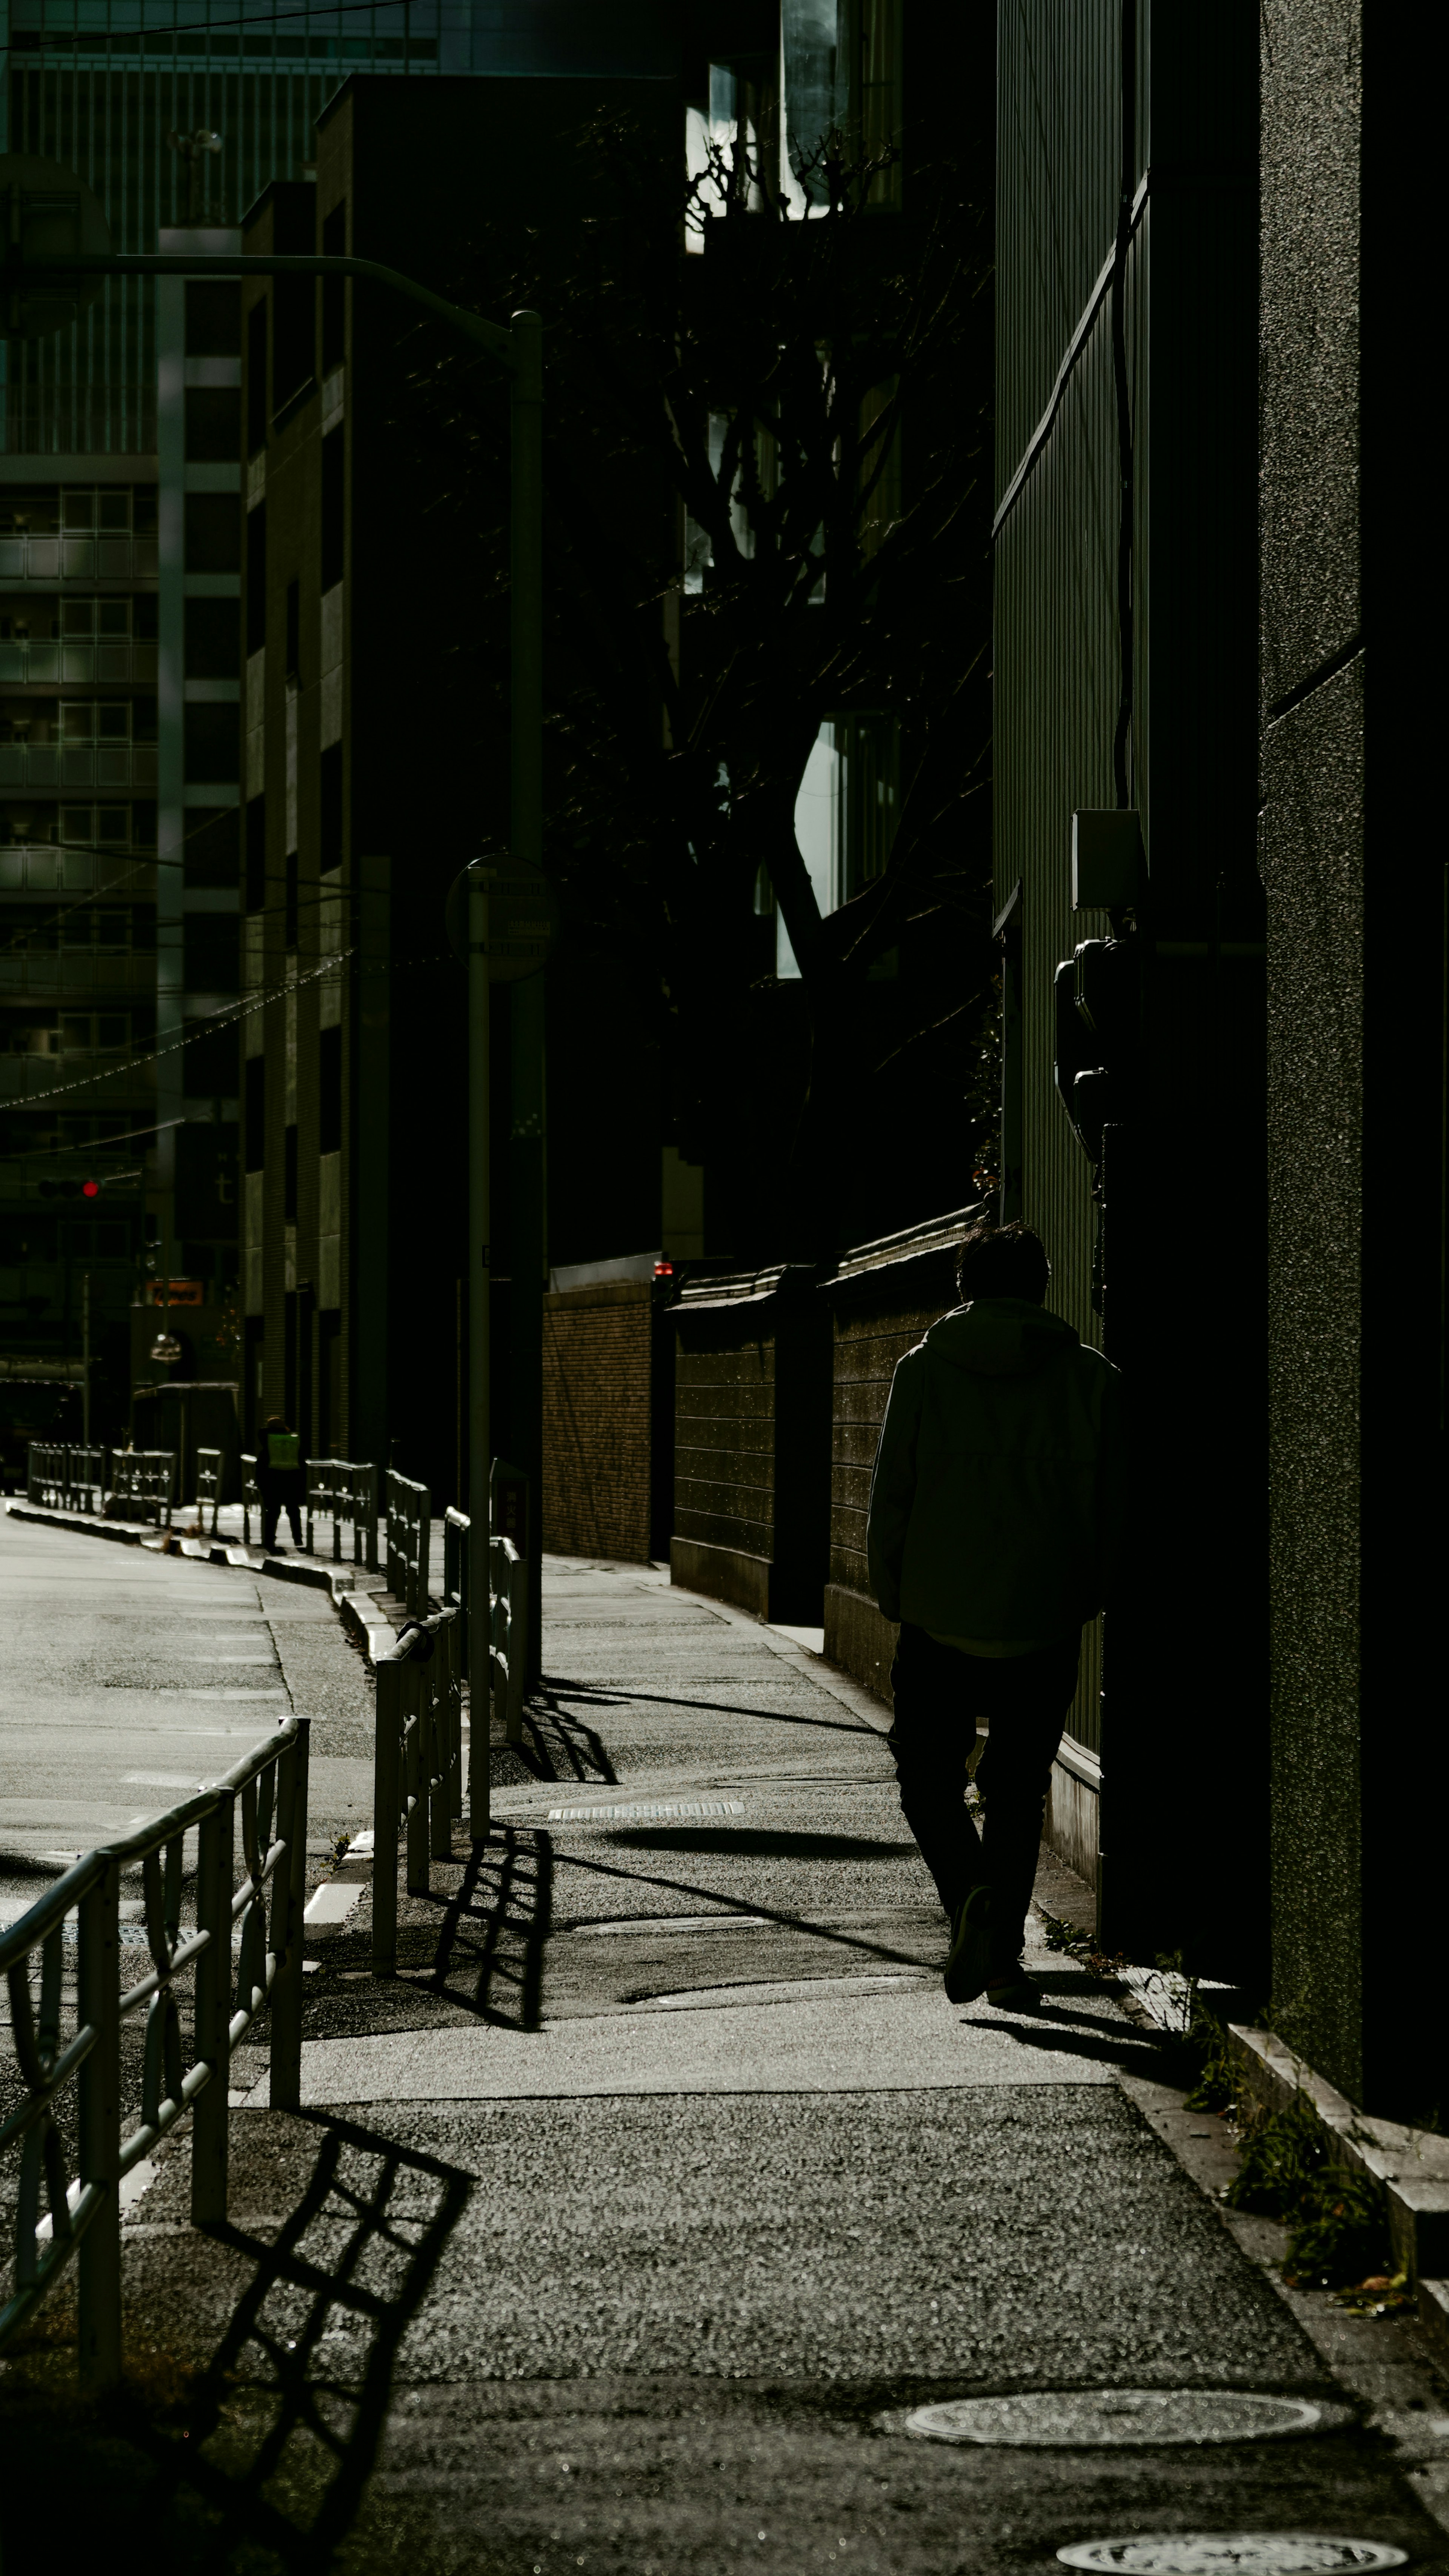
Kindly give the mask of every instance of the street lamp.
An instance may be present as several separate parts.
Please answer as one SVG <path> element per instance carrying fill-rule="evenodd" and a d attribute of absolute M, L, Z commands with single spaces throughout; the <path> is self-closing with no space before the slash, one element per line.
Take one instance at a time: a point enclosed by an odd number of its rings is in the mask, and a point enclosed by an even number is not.
<path fill-rule="evenodd" d="M 511 651 L 510 834 L 513 859 L 537 870 L 542 854 L 542 321 L 531 309 L 516 312 L 507 329 L 448 301 L 419 282 L 376 261 L 340 254 L 113 253 L 96 201 L 62 166 L 0 155 L 0 198 L 8 197 L 10 214 L 0 266 L 0 304 L 12 331 L 37 329 L 24 297 L 49 281 L 74 303 L 101 275 L 345 278 L 383 285 L 484 350 L 507 374 L 510 393 L 510 645 Z M 512 1444 L 533 1491 L 533 1532 L 540 1529 L 542 1326 L 544 1275 L 544 1017 L 541 973 L 519 983 L 513 1010 Z M 481 1131 L 470 1152 L 469 1261 L 471 1314 L 486 1313 L 488 1266 L 487 1159 L 487 973 L 470 971 L 470 1126 Z M 470 1620 L 484 1653 L 473 1660 L 473 1685 L 487 1684 L 487 1548 L 491 1444 L 484 1322 L 481 1384 L 473 1383 L 470 1405 Z M 529 1547 L 529 1653 L 536 1676 L 541 1605 L 538 1535 Z M 48 304 L 44 329 L 71 317 Z M 485 919 L 474 932 L 486 951 L 489 933 Z M 475 1340 L 469 1378 L 480 1375 Z"/>

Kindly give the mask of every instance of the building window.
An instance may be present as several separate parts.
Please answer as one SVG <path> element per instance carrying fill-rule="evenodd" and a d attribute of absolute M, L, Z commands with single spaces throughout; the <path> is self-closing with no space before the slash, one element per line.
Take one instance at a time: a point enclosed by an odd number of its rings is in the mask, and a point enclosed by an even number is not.
<path fill-rule="evenodd" d="M 339 1024 L 321 1030 L 319 1040 L 319 1105 L 318 1150 L 321 1155 L 340 1150 L 342 1142 L 342 1031 Z"/>
<path fill-rule="evenodd" d="M 188 357 L 234 357 L 240 354 L 240 286 L 229 282 L 192 280 L 185 285 L 185 346 Z"/>
<path fill-rule="evenodd" d="M 184 566 L 187 573 L 236 573 L 240 570 L 241 552 L 240 504 L 236 495 L 187 493 L 184 500 L 185 519 Z"/>
<path fill-rule="evenodd" d="M 342 277 L 324 277 L 322 284 L 322 368 L 324 376 L 343 362 L 345 353 L 346 283 Z M 341 200 L 322 220 L 322 253 L 328 257 L 347 256 L 347 223 L 346 200 Z"/>
<path fill-rule="evenodd" d="M 265 449 L 268 417 L 267 388 L 267 326 L 269 298 L 265 291 L 251 307 L 247 319 L 246 368 L 246 417 L 248 458 Z"/>
<path fill-rule="evenodd" d="M 264 797 L 259 795 L 248 802 L 245 815 L 246 859 L 245 903 L 248 914 L 262 912 L 266 901 L 266 833 Z"/>
<path fill-rule="evenodd" d="M 239 604 L 232 598 L 188 598 L 184 603 L 184 668 L 186 679 L 236 680 L 240 677 L 241 631 Z"/>
<path fill-rule="evenodd" d="M 266 1141 L 266 1076 L 265 1057 L 259 1053 L 246 1059 L 244 1093 L 244 1144 L 245 1168 L 248 1173 L 264 1169 Z"/>
<path fill-rule="evenodd" d="M 187 462 L 237 462 L 240 444 L 240 392 L 234 387 L 189 387 L 185 389 L 184 453 Z"/>
<path fill-rule="evenodd" d="M 319 870 L 325 875 L 341 867 L 343 858 L 342 747 L 338 742 L 323 751 L 320 758 L 320 823 Z"/>
<path fill-rule="evenodd" d="M 340 424 L 325 435 L 321 443 L 321 588 L 325 593 L 343 578 L 345 558 L 345 429 Z"/>
<path fill-rule="evenodd" d="M 266 638 L 266 566 L 267 554 L 265 502 L 261 502 L 248 513 L 246 555 L 246 649 L 248 657 L 263 648 Z"/>
<path fill-rule="evenodd" d="M 240 741 L 239 710 L 235 703 L 199 703 L 184 706 L 184 776 L 187 783 L 237 783 L 240 775 Z"/>

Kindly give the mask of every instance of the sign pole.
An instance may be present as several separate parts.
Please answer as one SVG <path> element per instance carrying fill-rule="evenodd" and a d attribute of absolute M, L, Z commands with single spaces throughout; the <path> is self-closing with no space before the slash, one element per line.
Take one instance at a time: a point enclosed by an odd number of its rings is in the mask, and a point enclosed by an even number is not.
<path fill-rule="evenodd" d="M 527 1581 L 528 1593 L 526 1685 L 536 1685 L 541 1673 L 542 1413 L 542 1302 L 546 1279 L 544 979 L 541 971 L 518 982 L 512 994 L 510 1175 L 511 1341 L 509 1446 L 528 1479 Z M 512 316 L 511 435 L 511 842 L 514 859 L 535 870 L 542 862 L 542 660 L 543 646 L 542 537 L 542 323 L 537 313 L 523 309 Z"/>
<path fill-rule="evenodd" d="M 469 1178 L 468 1508 L 469 1512 L 467 1644 L 471 1718 L 469 1773 L 470 1832 L 474 1844 L 486 1842 L 490 1828 L 490 1754 L 492 1691 L 489 1546 L 491 1447 L 490 1402 L 490 1063 L 489 888 L 487 871 L 475 866 L 467 873 Z"/>

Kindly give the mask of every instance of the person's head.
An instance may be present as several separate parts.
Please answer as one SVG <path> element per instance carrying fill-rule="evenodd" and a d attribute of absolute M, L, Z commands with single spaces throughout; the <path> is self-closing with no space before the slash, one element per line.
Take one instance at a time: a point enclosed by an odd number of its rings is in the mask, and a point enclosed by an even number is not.
<path fill-rule="evenodd" d="M 958 1293 L 962 1304 L 982 1299 L 1013 1298 L 1041 1304 L 1050 1280 L 1050 1266 L 1042 1241 L 1034 1230 L 1018 1220 L 999 1227 L 984 1222 L 971 1228 L 961 1242 L 957 1266 Z"/>
<path fill-rule="evenodd" d="M 290 1426 L 282 1415 L 276 1413 L 265 1421 L 264 1428 L 268 1433 L 275 1432 L 285 1434 L 289 1432 Z"/>

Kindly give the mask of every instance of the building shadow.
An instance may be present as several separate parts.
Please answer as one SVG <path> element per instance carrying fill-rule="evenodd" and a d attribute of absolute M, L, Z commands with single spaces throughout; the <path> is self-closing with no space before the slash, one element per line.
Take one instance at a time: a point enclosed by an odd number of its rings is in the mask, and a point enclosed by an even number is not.
<path fill-rule="evenodd" d="M 426 1979 L 415 1980 L 496 2026 L 523 2031 L 536 2031 L 541 2021 L 544 1960 L 551 1923 L 554 1864 L 552 1836 L 537 1829 L 494 1825 L 486 1843 L 471 1847 L 456 1894 L 435 1899 L 441 1919 L 435 1959 Z"/>

